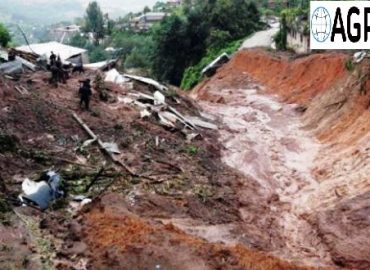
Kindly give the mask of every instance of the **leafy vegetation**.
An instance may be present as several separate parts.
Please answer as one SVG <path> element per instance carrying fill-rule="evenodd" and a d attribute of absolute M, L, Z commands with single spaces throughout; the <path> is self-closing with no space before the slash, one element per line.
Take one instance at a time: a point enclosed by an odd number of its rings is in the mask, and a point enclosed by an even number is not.
<path fill-rule="evenodd" d="M 73 46 L 81 48 L 86 48 L 89 44 L 89 39 L 84 36 L 78 33 L 79 34 L 74 35 L 71 39 L 69 43 L 72 47 Z"/>
<path fill-rule="evenodd" d="M 104 47 L 100 46 L 90 46 L 89 49 L 89 57 L 90 61 L 94 63 L 94 62 L 98 62 L 103 61 L 109 58 L 109 56 L 108 52 L 105 51 Z"/>
<path fill-rule="evenodd" d="M 189 67 L 185 70 L 183 78 L 181 84 L 181 89 L 188 90 L 192 88 L 201 81 L 202 77 L 201 71 L 212 61 L 224 52 L 230 55 L 234 53 L 241 45 L 243 40 L 239 40 L 228 43 L 224 48 L 219 49 L 217 48 L 213 48 L 207 51 L 207 53 L 201 60 L 198 64 Z"/>
<path fill-rule="evenodd" d="M 302 4 L 297 7 L 282 10 L 280 16 L 281 14 L 281 20 L 280 29 L 274 38 L 276 45 L 278 50 L 287 50 L 287 40 L 288 28 L 302 31 L 303 29 L 303 34 L 309 34 L 309 25 L 308 21 L 301 22 L 299 19 L 297 22 L 297 18 L 306 17 L 309 12 L 308 8 L 302 7 Z"/>
<path fill-rule="evenodd" d="M 245 37 L 254 32 L 262 27 L 259 12 L 255 4 L 244 0 L 216 0 L 212 1 L 198 1 L 191 8 L 185 5 L 181 14 L 176 13 L 164 19 L 159 26 L 154 29 L 153 34 L 154 43 L 152 73 L 159 79 L 178 86 L 181 82 L 185 71 L 190 65 L 194 67 L 187 71 L 187 78 L 183 84 L 188 87 L 188 81 L 198 81 L 199 74 L 195 66 L 206 56 L 212 54 L 211 52 L 227 46 L 232 41 Z"/>
<path fill-rule="evenodd" d="M 8 31 L 3 24 L 0 23 L 0 46 L 5 47 L 6 47 L 11 40 L 11 37 Z"/>
<path fill-rule="evenodd" d="M 194 156 L 196 156 L 198 154 L 199 150 L 200 149 L 196 146 L 192 145 L 187 145 L 189 146 L 184 147 L 183 151 L 189 155 Z"/>
<path fill-rule="evenodd" d="M 287 27 L 286 18 L 284 14 L 283 14 L 281 18 L 281 22 L 279 31 L 277 33 L 274 38 L 275 43 L 278 50 L 286 50 L 287 48 L 287 36 L 288 32 L 287 31 Z"/>
<path fill-rule="evenodd" d="M 345 63 L 345 69 L 346 67 L 347 71 L 351 71 L 350 72 L 354 70 L 354 64 L 352 60 L 353 59 L 348 59 Z"/>
<path fill-rule="evenodd" d="M 124 61 L 124 67 L 129 68 L 144 68 L 149 70 L 151 67 L 151 56 L 153 48 L 153 41 L 152 36 L 148 33 L 136 33 L 129 31 L 122 32 L 120 31 L 115 31 L 112 36 L 112 44 L 115 48 L 119 48 L 119 55 Z"/>
<path fill-rule="evenodd" d="M 103 38 L 105 33 L 104 26 L 104 19 L 103 14 L 97 2 L 93 1 L 93 2 L 89 3 L 88 8 L 87 6 L 85 21 L 85 25 L 84 27 L 86 32 L 91 32 L 94 34 L 95 44 L 99 44 L 99 40 Z"/>

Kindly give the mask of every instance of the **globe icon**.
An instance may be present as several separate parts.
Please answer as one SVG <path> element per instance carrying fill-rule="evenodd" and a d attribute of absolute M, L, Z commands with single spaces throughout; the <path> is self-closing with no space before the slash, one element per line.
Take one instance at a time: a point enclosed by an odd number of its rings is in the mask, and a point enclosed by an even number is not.
<path fill-rule="evenodd" d="M 318 7 L 313 13 L 311 21 L 311 29 L 313 36 L 318 42 L 325 42 L 330 35 L 331 31 L 331 20 L 330 15 L 327 9 L 323 7 Z"/>

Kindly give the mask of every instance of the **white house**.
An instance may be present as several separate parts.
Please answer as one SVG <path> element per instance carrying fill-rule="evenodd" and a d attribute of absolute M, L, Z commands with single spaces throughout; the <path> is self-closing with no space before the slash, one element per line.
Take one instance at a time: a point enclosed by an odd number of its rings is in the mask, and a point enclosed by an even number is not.
<path fill-rule="evenodd" d="M 149 12 L 140 16 L 133 18 L 131 22 L 131 27 L 138 31 L 145 31 L 151 28 L 154 24 L 159 22 L 163 20 L 163 19 L 167 14 L 163 12 Z"/>
<path fill-rule="evenodd" d="M 17 46 L 16 50 L 25 52 L 32 53 L 49 58 L 52 52 L 58 56 L 58 54 L 63 62 L 77 63 L 82 60 L 83 63 L 89 63 L 88 57 L 87 50 L 63 44 L 56 42 L 49 42 L 47 43 L 32 44 L 18 47 Z"/>

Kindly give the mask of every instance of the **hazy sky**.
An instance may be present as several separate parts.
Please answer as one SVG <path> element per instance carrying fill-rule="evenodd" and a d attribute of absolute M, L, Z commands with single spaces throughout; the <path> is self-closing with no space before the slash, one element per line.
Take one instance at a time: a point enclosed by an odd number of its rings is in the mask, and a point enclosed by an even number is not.
<path fill-rule="evenodd" d="M 143 9 L 146 6 L 152 7 L 158 0 L 97 0 L 104 12 L 113 13 L 117 14 L 118 12 L 122 12 L 139 11 Z M 23 0 L 28 4 L 43 4 L 47 3 L 56 2 L 63 3 L 64 0 Z M 85 8 L 91 0 L 73 0 L 77 3 L 82 4 Z"/>
<path fill-rule="evenodd" d="M 93 0 L 0 0 L 0 20 L 7 22 L 12 22 L 21 20 L 25 22 L 34 22 L 46 24 L 56 23 L 62 21 L 72 21 L 78 17 L 84 17 L 87 4 Z M 153 5 L 159 0 L 97 0 L 99 3 L 104 13 L 108 13 L 111 18 L 123 17 L 128 13 L 142 11 L 145 6 L 153 7 Z"/>

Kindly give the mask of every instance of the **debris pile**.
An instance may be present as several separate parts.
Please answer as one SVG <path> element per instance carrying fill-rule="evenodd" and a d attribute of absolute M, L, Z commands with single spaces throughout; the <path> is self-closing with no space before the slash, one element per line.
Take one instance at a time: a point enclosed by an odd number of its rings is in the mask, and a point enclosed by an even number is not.
<path fill-rule="evenodd" d="M 132 212 L 142 217 L 159 216 L 170 219 L 173 214 L 195 218 L 205 222 L 228 222 L 238 220 L 238 213 L 231 187 L 238 184 L 237 175 L 223 166 L 219 159 L 219 148 L 214 143 L 216 136 L 214 120 L 204 118 L 190 99 L 171 88 L 141 77 L 126 78 L 124 85 L 104 81 L 104 87 L 112 99 L 107 102 L 102 102 L 94 88 L 91 103 L 91 111 L 80 111 L 77 94 L 81 80 L 95 77 L 101 72 L 87 70 L 82 74 L 73 74 L 66 84 L 61 84 L 57 90 L 48 86 L 48 74 L 41 70 L 20 77 L 17 82 L 2 77 L 0 83 L 4 85 L 0 105 L 0 121 L 4 135 L 17 140 L 0 155 L 1 176 L 7 188 L 11 189 L 10 197 L 31 207 L 18 207 L 14 203 L 15 211 L 23 218 L 12 221 L 28 231 L 29 221 L 42 224 L 40 233 L 52 243 L 64 243 L 69 246 L 80 245 L 68 238 L 70 225 L 79 217 L 81 208 L 99 201 L 103 197 L 119 193 Z M 59 255 L 46 262 L 61 261 L 77 265 L 86 259 L 87 250 L 71 260 Z M 62 181 L 56 181 L 46 178 L 41 179 L 36 174 L 51 167 Z M 62 245 L 48 249 L 55 254 L 66 253 Z M 27 240 L 30 246 L 34 245 L 33 240 Z"/>
<path fill-rule="evenodd" d="M 124 103 L 133 105 L 140 110 L 140 114 L 141 118 L 146 118 L 153 115 L 158 119 L 159 123 L 165 127 L 179 130 L 184 134 L 186 138 L 195 138 L 201 134 L 196 134 L 198 128 L 204 128 L 213 130 L 218 129 L 216 125 L 208 122 L 200 117 L 196 116 L 188 116 L 181 113 L 173 106 L 169 105 L 166 100 L 170 100 L 177 105 L 181 103 L 180 99 L 170 95 L 168 88 L 152 79 L 124 74 L 123 76 L 114 69 L 106 73 L 105 82 L 113 82 L 122 85 L 130 84 L 135 81 L 149 86 L 149 91 L 141 92 L 131 89 L 125 98 L 122 99 Z"/>
<path fill-rule="evenodd" d="M 63 196 L 63 192 L 60 188 L 61 182 L 61 178 L 59 174 L 54 171 L 48 171 L 43 174 L 37 181 L 33 181 L 27 178 L 23 181 L 22 186 L 23 193 L 19 197 L 22 203 L 29 204 L 33 204 L 37 206 L 42 210 L 44 210 L 48 208 L 50 202 L 59 198 Z"/>

